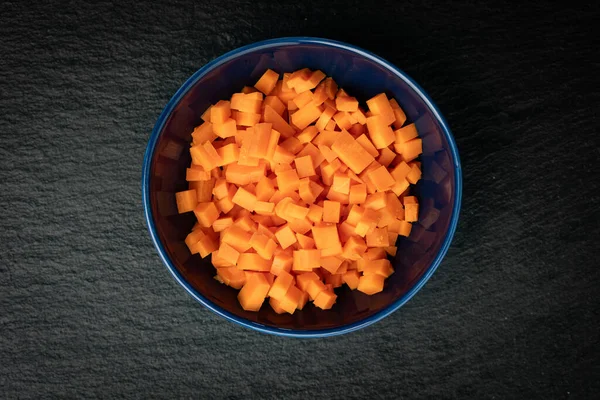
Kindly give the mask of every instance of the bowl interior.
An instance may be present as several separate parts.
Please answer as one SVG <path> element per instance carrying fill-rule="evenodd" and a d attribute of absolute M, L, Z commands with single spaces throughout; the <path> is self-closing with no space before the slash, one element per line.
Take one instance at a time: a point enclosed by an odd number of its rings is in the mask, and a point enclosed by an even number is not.
<path fill-rule="evenodd" d="M 218 311 L 268 327 L 304 331 L 325 330 L 353 324 L 373 317 L 401 299 L 414 288 L 424 282 L 432 264 L 444 244 L 452 220 L 456 197 L 455 168 L 459 167 L 451 149 L 450 140 L 426 100 L 419 95 L 412 84 L 376 59 L 339 44 L 297 41 L 267 44 L 228 55 L 211 64 L 192 77 L 174 98 L 173 111 L 156 125 L 159 129 L 146 178 L 149 183 L 148 196 L 151 218 L 154 224 L 156 236 L 176 270 L 174 274 L 189 285 L 198 297 L 213 303 Z M 362 103 L 373 95 L 383 92 L 397 100 L 405 111 L 410 122 L 415 122 L 423 141 L 423 153 L 421 157 L 423 178 L 416 187 L 416 194 L 421 204 L 420 221 L 414 225 L 410 238 L 399 238 L 397 255 L 392 261 L 396 272 L 386 280 L 385 291 L 371 297 L 345 288 L 335 289 L 339 299 L 332 310 L 322 311 L 310 305 L 292 315 L 277 315 L 267 304 L 257 313 L 244 311 L 236 300 L 237 291 L 214 280 L 215 271 L 208 256 L 205 260 L 190 254 L 183 241 L 195 222 L 193 213 L 177 214 L 174 193 L 186 189 L 185 170 L 190 163 L 189 148 L 190 134 L 194 127 L 201 123 L 200 115 L 211 104 L 229 97 L 245 85 L 253 85 L 268 67 L 280 73 L 292 71 L 305 67 L 322 70 Z"/>

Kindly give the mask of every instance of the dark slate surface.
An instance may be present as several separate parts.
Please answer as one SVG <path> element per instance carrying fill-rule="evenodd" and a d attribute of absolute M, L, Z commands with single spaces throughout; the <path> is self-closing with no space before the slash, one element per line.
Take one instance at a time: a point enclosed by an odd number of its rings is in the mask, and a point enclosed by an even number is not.
<path fill-rule="evenodd" d="M 600 106 L 596 35 L 591 29 L 600 16 L 596 4 L 554 10 L 546 4 L 513 7 L 501 1 L 479 5 L 475 2 L 366 2 L 297 2 L 296 7 L 243 1 L 181 3 L 173 0 L 143 4 L 139 2 L 1 2 L 0 16 L 0 398 L 101 397 L 194 398 L 497 398 L 591 399 L 599 390 L 599 285 L 600 193 L 598 111 Z M 159 112 L 183 81 L 200 66 L 226 51 L 264 38 L 303 34 L 344 40 L 368 48 L 400 66 L 425 88 L 447 116 L 462 155 L 465 188 L 461 219 L 452 248 L 432 280 L 401 310 L 380 323 L 356 333 L 325 340 L 292 340 L 255 333 L 222 320 L 194 302 L 171 278 L 153 249 L 143 219 L 139 182 L 146 141 Z"/>

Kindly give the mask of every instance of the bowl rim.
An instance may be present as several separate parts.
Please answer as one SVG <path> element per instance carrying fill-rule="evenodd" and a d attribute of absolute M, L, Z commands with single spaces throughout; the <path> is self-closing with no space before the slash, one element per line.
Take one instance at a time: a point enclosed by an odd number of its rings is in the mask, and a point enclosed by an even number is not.
<path fill-rule="evenodd" d="M 145 219 L 150 235 L 162 261 L 176 281 L 197 301 L 216 314 L 242 326 L 261 332 L 281 336 L 303 338 L 331 337 L 355 331 L 373 324 L 390 315 L 409 301 L 424 285 L 438 268 L 450 245 L 458 224 L 462 194 L 462 176 L 459 155 L 455 141 L 447 123 L 435 104 L 422 88 L 411 78 L 397 67 L 384 59 L 366 50 L 343 42 L 321 38 L 301 36 L 302 37 L 283 37 L 256 42 L 230 51 L 207 63 L 190 76 L 171 98 L 161 113 L 152 131 L 144 156 L 141 185 Z M 218 66 L 237 57 L 256 50 L 279 46 L 289 46 L 298 44 L 313 44 L 343 49 L 364 57 L 381 65 L 409 85 L 422 99 L 429 108 L 439 123 L 447 139 L 454 162 L 455 182 L 455 195 L 451 220 L 445 237 L 438 253 L 431 264 L 412 288 L 396 301 L 374 314 L 353 323 L 332 328 L 312 330 L 287 329 L 260 324 L 235 315 L 215 304 L 193 288 L 179 272 L 168 256 L 164 247 L 158 236 L 151 212 L 150 197 L 150 173 L 151 163 L 159 135 L 176 106 L 199 79 Z"/>

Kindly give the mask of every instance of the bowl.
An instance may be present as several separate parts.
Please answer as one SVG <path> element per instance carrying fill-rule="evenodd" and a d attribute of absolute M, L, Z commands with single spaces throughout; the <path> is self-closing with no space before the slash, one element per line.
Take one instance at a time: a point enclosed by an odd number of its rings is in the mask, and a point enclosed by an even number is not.
<path fill-rule="evenodd" d="M 394 65 L 367 51 L 345 43 L 324 39 L 305 37 L 292 37 L 262 41 L 231 51 L 202 67 L 186 81 L 170 100 L 160 115 L 150 137 L 143 164 L 142 193 L 146 222 L 152 239 L 164 264 L 179 284 L 196 300 L 215 313 L 231 321 L 261 332 L 294 337 L 323 337 L 351 332 L 379 321 L 399 308 L 417 293 L 438 267 L 448 249 L 457 225 L 461 200 L 461 169 L 456 145 L 446 122 L 433 102 L 417 84 Z M 226 98 L 246 85 L 252 86 L 268 67 L 280 73 L 304 68 L 319 69 L 362 102 L 381 92 L 396 99 L 405 111 L 409 122 L 414 122 L 423 140 L 422 168 L 424 177 L 416 186 L 415 191 L 421 205 L 419 222 L 415 223 L 409 238 L 399 238 L 397 255 L 392 261 L 396 273 L 387 279 L 383 292 L 370 296 L 344 287 L 336 289 L 338 300 L 331 310 L 322 310 L 310 305 L 292 315 L 275 313 L 266 302 L 259 312 L 245 312 L 237 302 L 237 291 L 214 280 L 215 271 L 209 257 L 202 259 L 197 255 L 191 255 L 183 241 L 195 222 L 193 213 L 177 214 L 175 192 L 188 189 L 184 171 L 190 163 L 189 144 L 193 128 L 201 123 L 200 115 L 209 105 Z"/>

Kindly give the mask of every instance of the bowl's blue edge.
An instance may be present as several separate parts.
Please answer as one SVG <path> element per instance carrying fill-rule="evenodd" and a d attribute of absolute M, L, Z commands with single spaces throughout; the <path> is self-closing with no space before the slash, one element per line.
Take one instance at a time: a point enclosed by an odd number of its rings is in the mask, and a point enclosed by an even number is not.
<path fill-rule="evenodd" d="M 142 172 L 142 196 L 145 218 L 151 238 L 164 264 L 179 284 L 196 300 L 215 313 L 231 321 L 241 325 L 261 332 L 283 336 L 304 338 L 325 337 L 340 335 L 366 327 L 388 316 L 409 301 L 423 286 L 439 266 L 449 247 L 457 227 L 462 197 L 462 174 L 459 156 L 456 144 L 447 123 L 433 102 L 420 86 L 397 67 L 378 56 L 366 50 L 341 42 L 327 39 L 308 37 L 288 37 L 262 41 L 233 50 L 219 57 L 202 67 L 185 82 L 169 101 L 159 117 L 154 127 L 145 153 Z M 438 120 L 446 135 L 455 164 L 455 197 L 452 217 L 446 236 L 439 252 L 429 268 L 411 290 L 385 309 L 363 320 L 337 328 L 318 330 L 289 330 L 260 324 L 240 318 L 217 306 L 199 293 L 187 283 L 169 259 L 157 233 L 151 213 L 150 198 L 149 199 L 151 161 L 159 135 L 172 111 L 189 89 L 205 74 L 214 68 L 232 58 L 256 49 L 278 45 L 288 45 L 297 43 L 318 44 L 327 46 L 341 48 L 351 51 L 374 61 L 391 71 L 413 88 L 421 97 L 431 110 Z"/>

